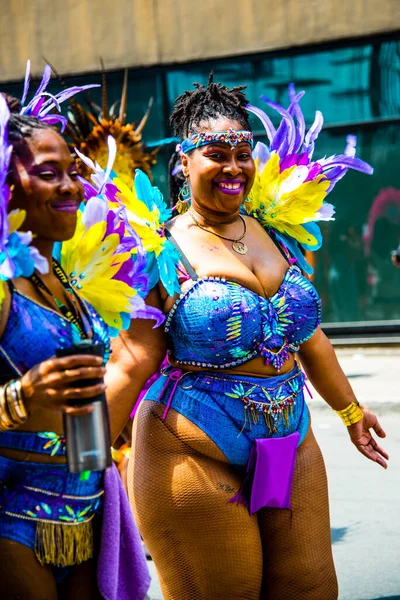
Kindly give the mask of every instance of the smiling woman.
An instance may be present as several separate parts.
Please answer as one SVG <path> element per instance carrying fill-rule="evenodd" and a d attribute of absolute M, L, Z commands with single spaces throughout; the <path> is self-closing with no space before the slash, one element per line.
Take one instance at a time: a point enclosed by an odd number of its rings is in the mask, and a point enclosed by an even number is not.
<path fill-rule="evenodd" d="M 119 596 L 118 585 L 113 598 L 143 598 L 149 583 L 147 569 L 139 538 L 119 483 L 112 469 L 87 471 L 84 476 L 69 469 L 66 463 L 66 446 L 73 441 L 65 438 L 63 414 L 78 418 L 90 414 L 95 407 L 89 403 L 105 393 L 104 377 L 110 349 L 109 328 L 91 304 L 83 300 L 53 256 L 54 244 L 72 239 L 77 225 L 77 212 L 84 196 L 76 165 L 65 141 L 50 125 L 62 117 L 49 114 L 47 123 L 36 116 L 24 114 L 17 101 L 8 98 L 8 105 L 19 113 L 10 113 L 4 98 L 0 94 L 0 193 L 1 229 L 0 280 L 6 291 L 0 314 L 0 476 L 0 577 L 3 583 L 0 598 L 7 600 L 15 597 L 54 600 L 80 597 L 95 600 L 109 580 L 106 567 L 99 568 L 97 579 L 97 558 L 104 564 L 112 565 L 107 545 L 100 544 L 100 535 L 106 529 L 107 501 L 110 492 L 113 498 L 112 514 L 126 503 L 124 542 L 124 551 L 129 555 L 126 544 L 133 550 L 135 566 L 130 572 L 130 581 L 136 568 L 138 577 L 130 594 Z M 10 223 L 17 214 L 25 232 L 14 233 L 20 244 L 16 252 L 10 243 Z M 75 345 L 83 340 L 91 347 L 96 345 L 101 355 L 79 353 Z M 32 236 L 33 255 L 42 257 L 34 266 L 22 241 Z M 75 354 L 61 355 L 61 350 L 75 348 Z M 19 264 L 16 258 L 18 249 L 23 256 Z M 113 215 L 117 227 L 124 231 L 117 218 Z M 128 235 L 123 240 L 130 247 Z"/>
<path fill-rule="evenodd" d="M 385 467 L 387 455 L 371 436 L 371 426 L 380 437 L 385 436 L 374 414 L 358 404 L 328 341 L 320 329 L 321 303 L 317 293 L 282 240 L 282 231 L 301 241 L 318 246 L 316 220 L 332 214 L 333 207 L 323 203 L 328 187 L 351 165 L 367 167 L 352 156 L 330 158 L 339 168 L 324 174 L 325 163 L 311 163 L 312 149 L 322 121 L 318 119 L 305 136 L 305 125 L 299 104 L 302 94 L 292 90 L 289 110 L 277 107 L 284 118 L 276 131 L 263 112 L 262 121 L 269 126 L 271 150 L 258 144 L 254 151 L 247 110 L 262 112 L 249 106 L 241 88 L 228 89 L 211 78 L 206 86 L 198 84 L 178 98 L 170 121 L 181 138 L 181 159 L 185 185 L 181 207 L 187 209 L 166 224 L 167 235 L 179 254 L 180 294 L 170 295 L 160 282 L 154 292 L 167 317 L 165 327 L 169 363 L 148 390 L 135 416 L 128 482 L 130 498 L 142 536 L 154 560 L 165 600 L 180 598 L 245 600 L 337 600 L 338 590 L 331 548 L 327 483 L 323 460 L 312 430 L 304 395 L 304 377 L 297 355 L 314 386 L 346 424 L 352 441 L 365 456 Z M 136 357 L 141 342 L 132 328 L 123 339 L 130 354 Z M 118 362 L 119 348 L 113 358 Z"/>
<path fill-rule="evenodd" d="M 27 211 L 24 226 L 27 230 L 34 230 L 40 247 L 47 241 L 50 242 L 68 240 L 75 232 L 77 211 L 80 203 L 83 199 L 83 189 L 78 180 L 78 173 L 76 165 L 65 142 L 56 131 L 49 127 L 38 127 L 30 131 L 29 144 L 24 144 L 15 131 L 14 136 L 11 129 L 10 140 L 16 142 L 15 147 L 18 151 L 12 164 L 12 171 L 10 175 L 14 186 L 12 197 L 9 204 L 10 210 L 17 208 Z M 11 124 L 16 124 L 12 117 Z"/>

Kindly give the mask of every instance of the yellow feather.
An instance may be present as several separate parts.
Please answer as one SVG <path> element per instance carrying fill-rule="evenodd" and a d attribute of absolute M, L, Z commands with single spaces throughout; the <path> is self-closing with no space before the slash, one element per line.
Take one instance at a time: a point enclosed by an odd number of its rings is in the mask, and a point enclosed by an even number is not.
<path fill-rule="evenodd" d="M 143 201 L 138 199 L 134 188 L 130 189 L 120 178 L 115 178 L 113 182 L 119 190 L 118 196 L 127 210 L 127 216 L 130 224 L 141 239 L 143 246 L 147 252 L 155 252 L 156 256 L 160 254 L 165 243 L 165 238 L 161 237 L 157 232 L 160 228 L 160 213 L 156 206 L 151 212 Z"/>
<path fill-rule="evenodd" d="M 317 245 L 317 240 L 305 230 L 302 224 L 313 221 L 317 212 L 322 208 L 330 183 L 323 174 L 310 181 L 303 181 L 307 173 L 304 171 L 305 167 L 295 165 L 280 173 L 280 157 L 276 154 L 272 154 L 260 175 L 257 164 L 256 178 L 248 199 L 244 206 L 248 214 L 256 213 L 258 217 L 264 226 L 271 227 L 282 233 L 286 233 L 300 242 L 310 245 Z"/>
<path fill-rule="evenodd" d="M 78 213 L 77 227 L 73 238 L 63 243 L 61 253 L 61 265 L 69 277 L 70 283 L 76 279 L 80 283 L 79 293 L 82 298 L 95 307 L 107 324 L 115 328 L 120 328 L 122 324 L 120 313 L 130 313 L 130 300 L 137 292 L 129 287 L 125 282 L 113 279 L 123 263 L 130 259 L 131 253 L 127 252 L 114 254 L 120 242 L 119 234 L 110 234 L 104 239 L 106 228 L 106 222 L 98 223 L 86 230 L 82 222 L 82 214 Z M 74 277 L 70 273 L 75 273 Z"/>
<path fill-rule="evenodd" d="M 8 218 L 10 229 L 10 234 L 18 230 L 19 230 L 25 219 L 26 215 L 26 211 L 18 209 L 8 213 Z"/>

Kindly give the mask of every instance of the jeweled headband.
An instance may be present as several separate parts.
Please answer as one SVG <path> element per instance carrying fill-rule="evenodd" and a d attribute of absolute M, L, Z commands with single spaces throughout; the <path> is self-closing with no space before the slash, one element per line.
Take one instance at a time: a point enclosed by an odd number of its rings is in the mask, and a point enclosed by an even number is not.
<path fill-rule="evenodd" d="M 187 153 L 202 146 L 208 145 L 214 143 L 221 143 L 230 144 L 232 152 L 240 142 L 248 142 L 253 148 L 253 136 L 252 132 L 244 130 L 233 130 L 231 127 L 230 130 L 214 132 L 202 132 L 196 133 L 183 140 L 181 144 L 181 150 L 183 153 Z"/>

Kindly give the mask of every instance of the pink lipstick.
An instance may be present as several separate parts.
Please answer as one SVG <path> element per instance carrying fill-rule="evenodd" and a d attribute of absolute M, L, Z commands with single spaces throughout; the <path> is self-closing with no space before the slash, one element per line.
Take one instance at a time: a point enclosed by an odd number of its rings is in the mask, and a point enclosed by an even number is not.
<path fill-rule="evenodd" d="M 223 193 L 230 195 L 236 195 L 240 194 L 243 190 L 245 184 L 243 180 L 237 180 L 234 179 L 230 180 L 221 180 L 214 183 L 217 189 Z"/>
<path fill-rule="evenodd" d="M 66 200 L 59 201 L 51 205 L 51 207 L 55 210 L 62 212 L 71 213 L 76 213 L 78 208 L 78 202 L 70 199 Z"/>

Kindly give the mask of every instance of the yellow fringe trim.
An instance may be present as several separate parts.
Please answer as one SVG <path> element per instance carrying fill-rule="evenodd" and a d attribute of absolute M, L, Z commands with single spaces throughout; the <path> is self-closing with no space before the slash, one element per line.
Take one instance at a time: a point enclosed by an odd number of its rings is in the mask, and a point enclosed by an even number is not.
<path fill-rule="evenodd" d="M 50 564 L 61 567 L 70 566 L 81 563 L 93 557 L 93 528 L 92 519 L 83 522 L 75 524 L 47 522 L 42 520 L 37 523 L 35 546 L 35 553 L 41 565 Z"/>

